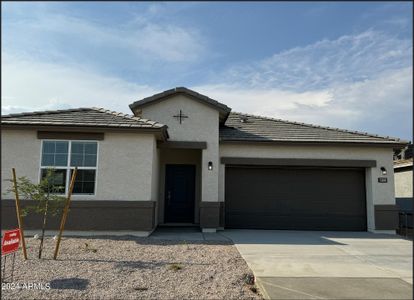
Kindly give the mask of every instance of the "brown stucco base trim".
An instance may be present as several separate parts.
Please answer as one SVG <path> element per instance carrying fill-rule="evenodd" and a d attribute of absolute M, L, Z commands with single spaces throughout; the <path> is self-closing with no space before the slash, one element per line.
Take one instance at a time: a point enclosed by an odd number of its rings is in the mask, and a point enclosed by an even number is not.
<path fill-rule="evenodd" d="M 277 141 L 271 140 L 262 140 L 260 141 L 254 140 L 239 139 L 225 140 L 220 137 L 219 144 L 233 144 L 256 145 L 301 145 L 305 146 L 309 145 L 316 146 L 333 146 L 356 147 L 354 146 L 363 147 L 389 147 L 398 150 L 406 147 L 408 143 L 403 141 L 397 142 L 368 142 L 355 141 L 351 142 L 339 141 L 307 141 L 281 140 Z"/>
<path fill-rule="evenodd" d="M 330 159 L 313 159 L 271 158 L 259 158 L 237 157 L 221 157 L 221 163 L 228 165 L 257 165 L 290 166 L 314 166 L 337 167 L 376 167 L 376 160 L 352 160 Z"/>
<path fill-rule="evenodd" d="M 188 141 L 173 141 L 159 142 L 158 140 L 157 145 L 158 148 L 173 149 L 207 149 L 207 142 L 202 142 L 192 141 L 194 142 Z"/>
<path fill-rule="evenodd" d="M 374 209 L 375 213 L 375 229 L 378 230 L 393 230 L 397 229 L 399 225 L 399 221 L 398 217 L 399 207 L 396 205 L 375 205 Z"/>
<path fill-rule="evenodd" d="M 54 139 L 75 140 L 104 140 L 104 133 L 102 132 L 64 132 L 42 131 L 37 131 L 37 138 L 40 139 Z"/>
<path fill-rule="evenodd" d="M 150 231 L 154 229 L 155 225 L 155 201 L 129 201 L 113 200 L 109 201 L 95 200 L 83 200 L 81 201 L 72 201 L 65 228 L 67 230 L 85 231 L 92 230 L 101 230 L 114 231 L 119 230 L 142 231 Z M 16 228 L 17 224 L 15 206 L 14 200 L 1 200 L 1 229 L 7 229 Z M 24 229 L 33 230 L 40 229 L 42 216 L 39 214 L 32 214 L 23 218 L 24 225 Z M 48 218 L 47 230 L 57 230 L 59 227 L 61 216 L 57 216 Z M 22 207 L 29 205 L 33 205 L 33 201 L 27 201 L 23 200 L 21 203 Z"/>
<path fill-rule="evenodd" d="M 225 224 L 225 202 L 219 202 L 220 204 L 219 222 L 219 228 L 224 228 Z"/>
<path fill-rule="evenodd" d="M 220 225 L 220 206 L 222 202 L 201 202 L 200 205 L 200 226 L 202 229 L 205 228 L 218 228 Z"/>
<path fill-rule="evenodd" d="M 158 140 L 167 140 L 169 136 L 168 134 L 167 127 L 165 126 L 159 128 L 127 127 L 121 127 L 117 126 L 111 127 L 102 126 L 104 127 L 94 126 L 85 126 L 63 125 L 44 125 L 26 124 L 28 125 L 20 124 L 2 124 L 2 129 L 21 130 L 30 130 L 51 131 L 64 132 L 62 131 L 73 132 L 129 132 L 142 133 L 155 134 Z"/>

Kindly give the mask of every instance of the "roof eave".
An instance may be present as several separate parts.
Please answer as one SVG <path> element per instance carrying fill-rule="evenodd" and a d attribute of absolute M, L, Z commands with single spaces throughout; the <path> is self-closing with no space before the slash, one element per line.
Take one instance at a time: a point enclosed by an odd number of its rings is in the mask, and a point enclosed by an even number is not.
<path fill-rule="evenodd" d="M 391 142 L 364 142 L 358 141 L 354 142 L 342 141 L 315 141 L 293 140 L 257 140 L 235 139 L 226 139 L 220 138 L 219 143 L 227 143 L 229 144 L 233 143 L 238 144 L 242 143 L 251 144 L 257 143 L 256 144 L 282 144 L 305 145 L 330 145 L 353 146 L 357 146 L 380 147 L 391 147 L 394 149 L 401 149 L 406 147 L 407 143 L 395 142 L 389 141 Z"/>
<path fill-rule="evenodd" d="M 118 132 L 120 131 L 125 132 L 150 133 L 155 134 L 159 133 L 159 139 L 164 141 L 168 139 L 169 135 L 167 129 L 168 127 L 165 125 L 161 127 L 140 127 L 120 127 L 114 126 L 110 127 L 100 126 L 81 126 L 61 125 L 57 125 L 43 124 L 45 125 L 37 124 L 7 124 L 1 123 L 1 129 L 14 129 L 25 130 L 30 129 L 35 130 L 37 129 L 53 131 L 62 131 L 83 132 L 87 131 L 100 132 L 108 132 L 106 131 Z"/>
<path fill-rule="evenodd" d="M 395 169 L 410 168 L 414 167 L 413 166 L 413 162 L 408 163 L 399 165 L 395 165 L 394 163 L 393 167 Z"/>

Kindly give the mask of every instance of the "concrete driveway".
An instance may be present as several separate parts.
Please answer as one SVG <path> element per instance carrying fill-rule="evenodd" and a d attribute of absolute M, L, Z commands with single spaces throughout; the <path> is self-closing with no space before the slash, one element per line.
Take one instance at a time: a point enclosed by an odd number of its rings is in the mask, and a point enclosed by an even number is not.
<path fill-rule="evenodd" d="M 405 240 L 393 235 L 377 234 L 362 232 L 331 232 L 297 231 L 251 230 L 225 230 L 221 234 L 233 240 L 240 253 L 256 276 L 258 285 L 264 293 L 266 298 L 273 299 L 412 299 L 412 255 L 413 249 L 412 241 Z"/>

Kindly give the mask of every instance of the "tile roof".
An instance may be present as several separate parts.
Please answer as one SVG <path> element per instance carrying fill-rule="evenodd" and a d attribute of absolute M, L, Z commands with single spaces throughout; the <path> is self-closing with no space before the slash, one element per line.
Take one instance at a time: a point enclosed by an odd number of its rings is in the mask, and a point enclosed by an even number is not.
<path fill-rule="evenodd" d="M 395 160 L 393 164 L 394 164 L 394 169 L 395 169 L 413 166 L 413 158 L 408 158 L 410 159 Z"/>
<path fill-rule="evenodd" d="M 258 142 L 293 142 L 316 143 L 334 142 L 343 143 L 368 143 L 404 145 L 409 142 L 396 138 L 379 136 L 377 135 L 354 131 L 345 130 L 336 128 L 326 127 L 271 118 L 240 113 L 235 112 L 231 112 L 227 120 L 224 125 L 220 127 L 220 141 L 235 141 Z"/>
<path fill-rule="evenodd" d="M 270 142 L 302 142 L 321 143 L 325 142 L 390 144 L 398 146 L 405 146 L 408 142 L 396 138 L 386 137 L 365 133 L 301 123 L 246 114 L 231 112 L 228 117 L 224 125 L 220 127 L 220 141 Z M 78 108 L 65 110 L 43 111 L 21 113 L 6 115 L 2 116 L 1 124 L 11 126 L 57 126 L 80 127 L 113 128 L 124 129 L 160 129 L 166 132 L 167 126 L 157 122 L 129 115 L 100 108 Z M 165 133 L 167 137 L 169 133 Z"/>
<path fill-rule="evenodd" d="M 96 127 L 109 128 L 135 128 L 158 129 L 165 128 L 165 125 L 149 120 L 140 118 L 126 114 L 112 111 L 101 108 L 79 108 L 75 109 L 60 110 L 48 111 L 42 111 L 11 114 L 2 116 L 1 123 L 3 125 L 46 126 Z"/>
<path fill-rule="evenodd" d="M 221 123 L 224 123 L 228 116 L 231 110 L 231 108 L 226 105 L 208 97 L 192 90 L 184 87 L 178 87 L 147 97 L 141 100 L 136 101 L 129 105 L 130 109 L 133 111 L 138 108 L 149 104 L 163 100 L 173 95 L 178 94 L 185 94 L 193 98 L 218 110 L 220 114 L 220 119 Z"/>

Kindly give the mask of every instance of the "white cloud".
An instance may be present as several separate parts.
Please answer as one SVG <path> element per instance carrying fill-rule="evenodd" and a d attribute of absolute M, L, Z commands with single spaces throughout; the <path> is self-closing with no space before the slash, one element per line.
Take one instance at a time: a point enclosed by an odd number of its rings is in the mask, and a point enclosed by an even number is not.
<path fill-rule="evenodd" d="M 56 64 L 18 59 L 8 56 L 3 58 L 2 75 L 2 114 L 20 111 L 26 111 L 69 108 L 99 106 L 131 114 L 128 104 L 159 91 L 151 87 L 127 82 L 119 78 L 104 76 L 90 70 L 85 69 L 80 66 L 67 66 Z"/>
<path fill-rule="evenodd" d="M 412 41 L 391 36 L 377 31 L 369 30 L 359 34 L 342 36 L 335 40 L 324 40 L 302 47 L 298 47 L 281 52 L 260 61 L 234 66 L 222 74 L 215 74 L 215 82 L 219 81 L 221 84 L 200 85 L 194 88 L 228 104 L 236 110 L 292 120 L 336 127 L 363 130 L 374 133 L 399 136 L 411 139 L 412 131 Z"/>
<path fill-rule="evenodd" d="M 332 41 L 324 40 L 305 47 L 290 49 L 258 62 L 234 67 L 224 74 L 215 74 L 215 79 L 208 83 L 201 83 L 192 87 L 196 90 L 228 105 L 237 111 L 268 116 L 296 121 L 371 132 L 411 139 L 412 133 L 412 41 L 402 40 L 373 31 L 368 31 L 360 34 L 344 36 Z M 32 58 L 4 55 L 2 70 L 2 113 L 26 110 L 37 110 L 75 107 L 100 106 L 115 110 L 130 113 L 128 105 L 134 101 L 172 87 L 173 86 L 151 86 L 136 84 L 114 76 L 106 76 L 85 66 L 64 64 L 60 61 L 52 63 L 45 63 Z M 97 37 L 98 42 L 109 39 Z M 175 53 L 167 54 L 173 59 Z M 163 39 L 161 32 L 159 37 L 154 39 Z M 153 28 L 148 30 L 157 31 Z"/>
<path fill-rule="evenodd" d="M 396 26 L 402 29 L 408 28 L 411 24 L 412 22 L 413 21 L 406 17 L 392 17 L 392 18 L 384 20 L 383 22 L 388 25 Z"/>
<path fill-rule="evenodd" d="M 234 85 L 218 84 L 220 85 L 202 85 L 193 87 L 193 89 L 212 98 L 225 103 L 236 111 L 254 114 L 258 114 L 274 116 L 278 114 L 283 114 L 297 109 L 303 106 L 319 108 L 327 106 L 330 101 L 332 101 L 332 96 L 329 91 L 295 92 L 277 89 L 250 88 Z"/>
<path fill-rule="evenodd" d="M 398 69 L 412 65 L 412 41 L 395 37 L 376 31 L 369 30 L 359 34 L 342 36 L 335 40 L 324 40 L 302 47 L 298 47 L 281 52 L 263 60 L 246 65 L 235 66 L 223 75 L 228 82 L 242 83 L 252 87 L 274 88 L 301 91 L 316 90 L 329 87 L 336 84 L 352 83 L 371 78 L 384 71 Z"/>
<path fill-rule="evenodd" d="M 204 51 L 204 44 L 194 31 L 175 26 L 162 26 L 155 24 L 148 24 L 133 34 L 129 41 L 134 48 L 145 51 L 150 54 L 154 54 L 159 57 L 167 61 L 178 62 L 189 62 L 196 61 Z"/>
<path fill-rule="evenodd" d="M 373 133 L 395 136 L 411 139 L 412 109 L 412 66 L 400 69 L 383 72 L 374 78 L 353 83 L 338 84 L 332 87 L 308 92 L 297 92 L 273 88 L 256 87 L 252 88 L 241 85 L 208 85 L 193 87 L 198 91 L 227 104 L 236 111 L 296 121 L 340 128 L 367 131 Z"/>
<path fill-rule="evenodd" d="M 200 33 L 194 28 L 185 27 L 173 24 L 157 23 L 147 19 L 142 19 L 138 22 L 131 22 L 127 19 L 119 24 L 110 26 L 98 21 L 84 18 L 80 18 L 37 7 L 30 18 L 23 18 L 16 21 L 7 21 L 5 35 L 10 48 L 15 44 L 18 52 L 22 49 L 30 49 L 49 54 L 57 54 L 61 57 L 66 54 L 74 55 L 71 45 L 76 45 L 75 49 L 84 49 L 84 53 L 92 50 L 100 54 L 108 51 L 108 55 L 118 55 L 120 60 L 126 55 L 130 60 L 130 64 L 135 63 L 190 63 L 201 59 L 206 52 L 206 44 Z"/>

